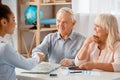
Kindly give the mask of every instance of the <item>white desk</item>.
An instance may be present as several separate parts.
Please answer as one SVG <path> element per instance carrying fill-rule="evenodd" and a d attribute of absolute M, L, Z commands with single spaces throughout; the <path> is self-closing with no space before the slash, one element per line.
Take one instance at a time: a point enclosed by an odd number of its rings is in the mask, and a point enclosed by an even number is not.
<path fill-rule="evenodd" d="M 16 72 L 16 73 L 18 80 L 120 80 L 120 71 L 119 73 L 115 72 L 103 72 L 89 71 L 84 71 L 81 73 L 69 73 L 67 69 L 66 68 L 62 68 L 62 67 L 58 69 L 56 69 L 58 70 L 51 72 L 57 74 L 57 76 L 52 77 L 51 78 L 49 74 L 34 74 L 22 73 L 20 73 L 25 71 L 26 70 L 18 69 L 17 67 Z"/>

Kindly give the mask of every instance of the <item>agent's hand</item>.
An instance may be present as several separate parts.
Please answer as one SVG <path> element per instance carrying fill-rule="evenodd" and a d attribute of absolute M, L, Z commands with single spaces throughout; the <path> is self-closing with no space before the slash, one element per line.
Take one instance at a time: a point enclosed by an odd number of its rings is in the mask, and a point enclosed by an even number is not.
<path fill-rule="evenodd" d="M 44 53 L 40 53 L 38 54 L 40 58 L 40 59 L 39 63 L 44 60 L 45 56 Z"/>
<path fill-rule="evenodd" d="M 64 58 L 64 59 L 60 61 L 60 65 L 68 67 L 66 66 L 73 66 L 74 63 L 73 62 L 71 59 Z"/>
<path fill-rule="evenodd" d="M 44 53 L 40 52 L 36 52 L 33 54 L 36 54 L 39 58 L 39 62 L 38 63 L 42 62 L 43 61 L 45 57 Z"/>

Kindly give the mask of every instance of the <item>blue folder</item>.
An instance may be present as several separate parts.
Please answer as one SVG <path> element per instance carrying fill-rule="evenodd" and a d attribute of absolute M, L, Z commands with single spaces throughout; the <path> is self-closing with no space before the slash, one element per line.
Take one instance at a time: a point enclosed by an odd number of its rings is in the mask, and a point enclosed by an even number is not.
<path fill-rule="evenodd" d="M 56 24 L 56 19 L 54 18 L 51 18 L 47 19 L 41 19 L 40 22 L 41 25 L 50 24 Z"/>

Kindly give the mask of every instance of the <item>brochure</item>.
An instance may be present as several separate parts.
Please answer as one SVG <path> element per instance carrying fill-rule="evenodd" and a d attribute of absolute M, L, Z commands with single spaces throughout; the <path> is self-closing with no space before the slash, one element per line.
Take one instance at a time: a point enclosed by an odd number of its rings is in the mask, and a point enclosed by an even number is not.
<path fill-rule="evenodd" d="M 38 74 L 48 74 L 53 71 L 59 68 L 60 66 L 60 64 L 55 64 L 47 62 L 43 62 L 41 63 L 37 66 L 31 70 L 29 71 L 23 72 L 21 73 L 25 73 Z"/>

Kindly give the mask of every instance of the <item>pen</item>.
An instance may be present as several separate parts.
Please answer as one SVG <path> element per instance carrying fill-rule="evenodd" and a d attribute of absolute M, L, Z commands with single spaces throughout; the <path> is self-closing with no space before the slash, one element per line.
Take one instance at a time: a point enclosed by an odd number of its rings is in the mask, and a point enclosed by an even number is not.
<path fill-rule="evenodd" d="M 57 76 L 57 74 L 50 74 L 50 76 Z"/>
<path fill-rule="evenodd" d="M 72 71 L 74 72 L 69 72 L 72 73 L 82 73 L 82 71 Z"/>

